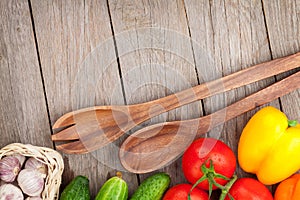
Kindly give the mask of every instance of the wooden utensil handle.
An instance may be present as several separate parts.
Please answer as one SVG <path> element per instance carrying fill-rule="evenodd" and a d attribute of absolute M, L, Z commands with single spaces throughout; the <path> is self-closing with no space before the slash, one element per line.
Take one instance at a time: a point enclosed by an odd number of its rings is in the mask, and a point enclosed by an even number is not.
<path fill-rule="evenodd" d="M 194 120 L 198 121 L 199 126 L 196 137 L 198 137 L 202 134 L 206 133 L 213 128 L 250 110 L 267 103 L 291 92 L 296 89 L 300 88 L 300 71 L 278 82 L 247 97 L 223 109 L 209 115 Z"/>
<path fill-rule="evenodd" d="M 177 93 L 149 102 L 144 104 L 146 108 L 157 108 L 151 110 L 151 115 L 155 116 L 167 111 L 171 110 L 186 104 L 220 93 L 227 91 L 270 77 L 287 71 L 296 68 L 300 66 L 300 51 L 298 53 L 285 57 L 259 64 L 253 66 L 237 72 L 219 79 L 193 87 Z"/>

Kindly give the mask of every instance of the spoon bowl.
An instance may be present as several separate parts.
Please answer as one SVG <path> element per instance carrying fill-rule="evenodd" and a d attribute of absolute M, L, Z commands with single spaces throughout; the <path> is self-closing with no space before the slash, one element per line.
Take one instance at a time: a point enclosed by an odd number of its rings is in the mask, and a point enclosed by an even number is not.
<path fill-rule="evenodd" d="M 127 139 L 123 143 L 119 153 L 120 154 L 121 162 L 125 169 L 131 172 L 136 173 L 146 173 L 152 171 L 152 169 L 158 169 L 163 167 L 167 165 L 174 160 L 176 160 L 183 153 L 181 149 L 183 148 L 186 149 L 190 144 L 196 136 L 197 126 L 194 124 L 185 121 L 180 125 L 175 125 L 171 122 L 167 122 L 162 126 L 159 124 L 147 127 L 136 132 Z"/>

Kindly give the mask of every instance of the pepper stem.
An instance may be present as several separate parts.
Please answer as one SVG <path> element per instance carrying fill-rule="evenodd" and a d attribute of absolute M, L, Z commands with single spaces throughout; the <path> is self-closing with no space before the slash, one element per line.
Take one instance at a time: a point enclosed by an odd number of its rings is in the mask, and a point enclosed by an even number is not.
<path fill-rule="evenodd" d="M 288 120 L 288 125 L 289 127 L 293 127 L 297 126 L 298 122 L 297 120 Z"/>

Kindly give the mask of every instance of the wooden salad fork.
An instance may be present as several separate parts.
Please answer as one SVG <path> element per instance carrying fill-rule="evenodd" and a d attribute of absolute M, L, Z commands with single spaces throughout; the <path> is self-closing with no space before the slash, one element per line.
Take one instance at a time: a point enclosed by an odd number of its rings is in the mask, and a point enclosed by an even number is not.
<path fill-rule="evenodd" d="M 66 114 L 59 118 L 53 125 L 53 129 L 63 129 L 52 135 L 52 141 L 62 141 L 63 143 L 56 146 L 58 150 L 71 154 L 81 154 L 90 152 L 98 149 L 118 139 L 125 133 L 134 127 L 151 118 L 160 114 L 176 108 L 210 96 L 237 88 L 296 68 L 300 66 L 300 51 L 298 53 L 285 57 L 258 64 L 219 79 L 195 86 L 177 93 L 155 100 L 143 103 L 131 105 L 109 106 L 98 106 L 77 110 Z"/>

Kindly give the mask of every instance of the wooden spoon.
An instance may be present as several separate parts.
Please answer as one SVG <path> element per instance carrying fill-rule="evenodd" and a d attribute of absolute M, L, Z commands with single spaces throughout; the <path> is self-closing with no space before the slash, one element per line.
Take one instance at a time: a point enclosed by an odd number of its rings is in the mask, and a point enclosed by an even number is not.
<path fill-rule="evenodd" d="M 179 157 L 192 142 L 196 138 L 207 132 L 217 125 L 220 125 L 229 120 L 259 106 L 269 102 L 294 90 L 300 88 L 300 72 L 298 72 L 272 85 L 237 102 L 227 107 L 212 114 L 192 120 L 178 121 L 167 122 L 153 125 L 139 130 L 127 138 L 122 145 L 120 149 L 119 155 L 122 165 L 129 171 L 135 173 L 147 173 L 161 168 L 167 165 Z"/>
<path fill-rule="evenodd" d="M 135 105 L 121 106 L 97 106 L 79 110 L 65 114 L 55 122 L 52 129 L 64 129 L 51 136 L 53 141 L 64 141 L 65 143 L 56 146 L 57 149 L 67 153 L 81 154 L 90 152 L 102 147 L 122 136 L 123 134 L 139 124 L 153 117 L 186 104 L 226 91 L 269 77 L 299 67 L 300 60 L 300 52 L 292 55 L 256 65 L 219 79 L 187 89 L 183 91 L 152 101 Z"/>

